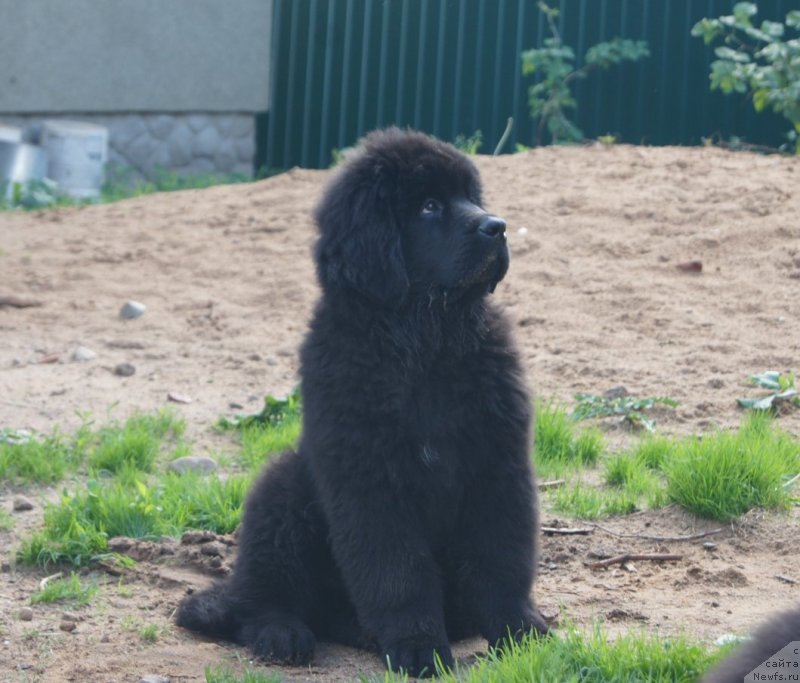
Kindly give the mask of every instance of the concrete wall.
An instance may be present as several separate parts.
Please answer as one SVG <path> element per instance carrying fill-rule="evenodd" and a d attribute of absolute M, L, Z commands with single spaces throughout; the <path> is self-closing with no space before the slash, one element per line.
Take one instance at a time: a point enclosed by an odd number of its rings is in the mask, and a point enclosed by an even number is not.
<path fill-rule="evenodd" d="M 0 113 L 111 112 L 257 112 L 269 109 L 270 43 L 272 0 L 0 0 Z"/>
<path fill-rule="evenodd" d="M 132 178 L 152 177 L 158 167 L 189 174 L 217 171 L 252 175 L 255 152 L 255 113 L 269 110 L 272 0 L 0 0 L 0 122 L 27 129 L 46 118 L 65 118 L 97 123 L 109 128 L 110 162 L 133 173 Z"/>

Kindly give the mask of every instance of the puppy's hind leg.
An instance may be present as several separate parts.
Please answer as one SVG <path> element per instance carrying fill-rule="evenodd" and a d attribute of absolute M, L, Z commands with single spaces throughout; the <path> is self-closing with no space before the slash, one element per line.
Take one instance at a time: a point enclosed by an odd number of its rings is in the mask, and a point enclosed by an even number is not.
<path fill-rule="evenodd" d="M 188 597 L 177 611 L 178 624 L 212 637 L 222 638 L 250 647 L 257 656 L 274 661 L 297 664 L 309 662 L 314 652 L 315 638 L 309 625 L 314 620 L 320 583 L 321 557 L 327 552 L 325 522 L 314 494 L 314 488 L 302 457 L 294 453 L 286 453 L 272 463 L 254 484 L 247 498 L 239 540 L 237 558 L 231 576 L 210 590 Z"/>

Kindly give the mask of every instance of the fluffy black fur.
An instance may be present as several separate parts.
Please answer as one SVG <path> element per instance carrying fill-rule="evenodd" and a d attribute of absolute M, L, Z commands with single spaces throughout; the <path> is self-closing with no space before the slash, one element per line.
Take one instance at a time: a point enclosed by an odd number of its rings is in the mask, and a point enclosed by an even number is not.
<path fill-rule="evenodd" d="M 800 605 L 792 610 L 774 615 L 754 632 L 751 638 L 736 649 L 731 655 L 709 671 L 702 679 L 702 683 L 741 683 L 749 673 L 791 642 L 800 640 Z"/>
<path fill-rule="evenodd" d="M 537 501 L 529 458 L 532 413 L 519 362 L 503 317 L 485 301 L 509 267 L 504 221 L 483 211 L 479 176 L 472 162 L 452 147 L 420 133 L 391 129 L 369 135 L 333 178 L 315 213 L 320 232 L 315 254 L 322 294 L 301 352 L 303 427 L 298 453 L 286 453 L 268 467 L 250 493 L 241 530 L 238 558 L 230 578 L 208 591 L 189 596 L 178 609 L 177 623 L 195 631 L 250 646 L 257 656 L 302 664 L 312 659 L 315 639 L 326 639 L 378 650 L 392 668 L 416 674 L 433 672 L 436 652 L 445 666 L 453 664 L 449 641 L 480 633 L 493 646 L 507 636 L 548 629 L 529 598 L 536 566 Z"/>

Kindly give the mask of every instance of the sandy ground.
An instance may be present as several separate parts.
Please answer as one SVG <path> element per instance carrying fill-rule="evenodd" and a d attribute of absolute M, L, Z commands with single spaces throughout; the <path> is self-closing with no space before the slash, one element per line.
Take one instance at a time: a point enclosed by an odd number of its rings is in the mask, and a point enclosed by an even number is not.
<path fill-rule="evenodd" d="M 575 391 L 601 392 L 619 384 L 639 395 L 666 395 L 681 401 L 678 410 L 659 413 L 660 431 L 683 434 L 739 424 L 735 397 L 754 393 L 744 383 L 749 373 L 800 367 L 800 159 L 706 149 L 600 147 L 545 148 L 509 157 L 478 157 L 488 208 L 508 219 L 512 269 L 493 297 L 517 324 L 517 338 L 535 393 L 571 404 Z M 89 415 L 98 422 L 167 405 L 169 391 L 192 398 L 190 404 L 172 404 L 186 419 L 197 451 L 216 452 L 227 445 L 209 426 L 236 403 L 255 413 L 265 393 L 284 394 L 296 384 L 297 348 L 317 292 L 309 250 L 314 236 L 310 212 L 327 172 L 296 170 L 259 183 L 145 197 L 111 205 L 29 213 L 0 213 L 0 297 L 15 296 L 42 304 L 33 308 L 0 307 L 0 426 L 41 430 L 76 428 Z M 787 516 L 755 513 L 711 539 L 715 544 L 623 538 L 598 531 L 591 537 L 544 537 L 536 597 L 545 614 L 586 626 L 602 618 L 613 633 L 632 628 L 670 634 L 683 632 L 709 643 L 723 633 L 745 631 L 770 611 L 800 599 L 798 509 Z M 35 606 L 32 622 L 17 617 L 42 575 L 8 565 L 17 541 L 41 521 L 41 503 L 57 490 L 27 491 L 38 505 L 31 513 L 14 513 L 14 530 L 0 533 L 0 681 L 135 681 L 148 672 L 177 681 L 201 681 L 204 665 L 226 663 L 238 668 L 243 650 L 198 640 L 170 625 L 170 615 L 186 588 L 203 585 L 211 579 L 196 568 L 191 547 L 176 546 L 174 554 L 143 562 L 124 579 L 98 575 L 105 584 L 93 606 L 74 611 L 82 618 L 71 634 L 58 629 L 64 608 Z M 279 671 L 289 680 L 334 681 L 381 672 L 381 662 L 363 653 L 322 644 L 312 668 Z M 672 508 L 607 521 L 604 526 L 619 533 L 666 537 L 700 533 L 715 527 Z M 583 563 L 607 553 L 657 550 L 683 554 L 679 563 L 590 570 Z M 117 314 L 128 298 L 147 304 L 143 318 L 124 322 Z M 162 628 L 155 643 L 143 643 L 135 631 L 136 623 L 156 623 Z M 800 411 L 780 418 L 784 428 L 800 436 Z M 72 359 L 81 345 L 98 354 L 88 363 Z M 121 378 L 113 370 L 120 362 L 135 365 L 135 375 Z M 466 659 L 485 646 L 475 640 L 458 648 Z M 0 488 L 0 502 L 9 511 L 14 489 Z M 612 429 L 609 439 L 616 446 L 634 437 Z M 701 273 L 678 267 L 693 260 L 702 263 Z M 555 521 L 545 506 L 543 520 Z"/>

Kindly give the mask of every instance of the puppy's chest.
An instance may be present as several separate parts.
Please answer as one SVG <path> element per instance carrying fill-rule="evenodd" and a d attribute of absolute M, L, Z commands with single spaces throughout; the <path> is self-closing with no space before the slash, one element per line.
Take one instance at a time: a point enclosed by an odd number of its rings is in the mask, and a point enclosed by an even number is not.
<path fill-rule="evenodd" d="M 474 457 L 468 456 L 480 441 L 482 431 L 480 402 L 470 382 L 453 375 L 432 374 L 421 379 L 407 394 L 403 411 L 405 436 L 412 445 L 416 465 L 441 478 L 440 484 L 454 483 L 472 468 Z"/>

